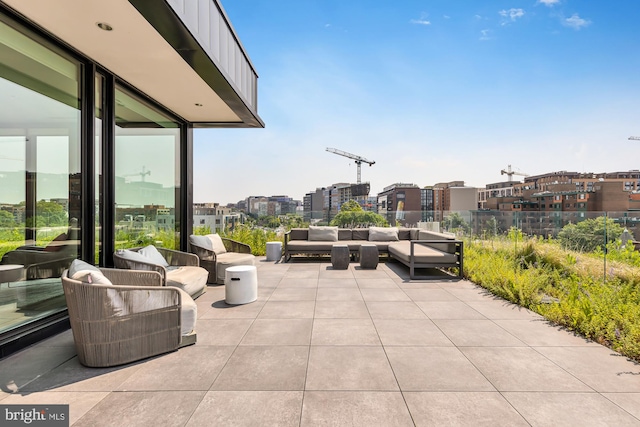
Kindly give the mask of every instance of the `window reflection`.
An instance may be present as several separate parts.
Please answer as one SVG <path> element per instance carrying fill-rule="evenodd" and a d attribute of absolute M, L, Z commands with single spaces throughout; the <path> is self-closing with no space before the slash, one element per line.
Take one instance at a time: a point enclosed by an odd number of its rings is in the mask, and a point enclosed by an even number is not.
<path fill-rule="evenodd" d="M 59 277 L 64 269 L 78 256 L 80 247 L 79 228 L 81 210 L 80 201 L 80 157 L 79 64 L 4 21 L 0 21 L 0 55 L 3 59 L 0 69 L 0 91 L 3 101 L 0 105 L 0 333 L 4 331 L 63 310 L 66 306 Z"/>
<path fill-rule="evenodd" d="M 179 124 L 127 92 L 122 88 L 117 88 L 116 93 L 115 183 L 116 199 L 116 248 L 143 246 L 150 244 L 174 249 L 179 247 L 177 207 L 176 199 L 179 186 L 179 157 L 180 135 Z"/>

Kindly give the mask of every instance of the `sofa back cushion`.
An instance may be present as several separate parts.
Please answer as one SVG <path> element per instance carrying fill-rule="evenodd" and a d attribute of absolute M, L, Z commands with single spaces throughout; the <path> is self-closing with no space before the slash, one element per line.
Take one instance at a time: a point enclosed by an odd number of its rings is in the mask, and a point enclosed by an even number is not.
<path fill-rule="evenodd" d="M 217 234 L 209 234 L 205 236 L 210 240 L 213 251 L 216 255 L 218 255 L 223 254 L 227 252 L 221 237 Z"/>
<path fill-rule="evenodd" d="M 367 228 L 357 228 L 352 230 L 352 239 L 355 240 L 369 240 L 369 229 Z"/>
<path fill-rule="evenodd" d="M 289 240 L 308 240 L 308 234 L 309 230 L 306 228 L 291 228 L 289 236 Z"/>
<path fill-rule="evenodd" d="M 401 240 L 411 240 L 411 228 L 402 227 L 398 229 L 398 239 Z"/>
<path fill-rule="evenodd" d="M 64 243 L 67 239 L 67 233 L 62 233 L 53 239 L 43 250 L 47 252 L 56 252 L 61 251 L 59 250 L 63 248 Z"/>
<path fill-rule="evenodd" d="M 348 240 L 352 240 L 352 230 L 350 229 L 338 229 L 338 239 L 339 241 Z"/>
<path fill-rule="evenodd" d="M 399 241 L 398 234 L 398 228 L 394 227 L 369 227 L 369 241 Z"/>
<path fill-rule="evenodd" d="M 309 226 L 308 241 L 338 241 L 338 227 L 320 226 Z"/>
<path fill-rule="evenodd" d="M 148 258 L 151 263 L 163 266 L 165 268 L 169 266 L 168 262 L 166 260 L 163 256 L 157 249 L 154 245 L 149 245 L 140 249 L 138 253 Z"/>
<path fill-rule="evenodd" d="M 455 240 L 455 236 L 442 233 L 435 232 L 427 230 L 419 230 L 419 240 L 444 240 L 442 241 L 451 240 Z M 435 249 L 440 250 L 444 252 L 451 253 L 455 253 L 455 244 L 451 243 L 444 243 L 442 244 L 436 243 L 432 244 L 429 244 L 429 246 Z"/>

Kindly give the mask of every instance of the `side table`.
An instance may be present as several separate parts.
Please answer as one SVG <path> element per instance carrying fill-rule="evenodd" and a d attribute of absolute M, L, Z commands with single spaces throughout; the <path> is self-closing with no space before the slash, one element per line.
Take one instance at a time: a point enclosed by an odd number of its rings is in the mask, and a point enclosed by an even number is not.
<path fill-rule="evenodd" d="M 277 261 L 281 259 L 282 255 L 282 242 L 276 241 L 272 242 L 266 242 L 266 261 Z"/>
<path fill-rule="evenodd" d="M 339 270 L 344 270 L 348 268 L 349 264 L 349 260 L 350 254 L 348 245 L 338 244 L 332 245 L 331 256 L 331 262 L 334 269 Z"/>
<path fill-rule="evenodd" d="M 257 299 L 257 270 L 255 266 L 240 265 L 242 266 L 234 266 L 230 267 L 225 270 L 225 302 L 230 305 L 235 305 L 251 303 Z"/>
<path fill-rule="evenodd" d="M 374 244 L 369 243 L 365 243 L 360 245 L 360 249 L 359 254 L 360 264 L 361 268 L 366 269 L 376 269 L 379 261 L 379 256 L 378 247 Z"/>

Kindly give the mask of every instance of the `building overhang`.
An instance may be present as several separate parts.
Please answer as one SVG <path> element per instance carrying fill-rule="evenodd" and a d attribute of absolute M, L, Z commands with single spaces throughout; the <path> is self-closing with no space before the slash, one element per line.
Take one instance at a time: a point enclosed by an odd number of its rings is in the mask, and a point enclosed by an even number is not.
<path fill-rule="evenodd" d="M 140 91 L 195 127 L 265 127 L 257 113 L 257 74 L 218 0 L 195 1 L 187 0 L 0 0 L 11 9 L 81 55 L 88 57 L 123 81 Z"/>

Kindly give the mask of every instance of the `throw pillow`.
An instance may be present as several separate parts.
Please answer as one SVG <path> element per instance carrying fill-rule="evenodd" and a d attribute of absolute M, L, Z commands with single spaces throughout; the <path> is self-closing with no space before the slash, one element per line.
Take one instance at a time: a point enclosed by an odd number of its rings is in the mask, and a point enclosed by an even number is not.
<path fill-rule="evenodd" d="M 87 283 L 97 284 L 112 285 L 112 282 L 103 275 L 99 268 L 79 259 L 76 259 L 72 261 L 67 274 L 69 278 Z"/>
<path fill-rule="evenodd" d="M 369 241 L 399 241 L 398 234 L 398 229 L 394 227 L 369 227 Z"/>
<path fill-rule="evenodd" d="M 213 251 L 213 246 L 212 242 L 207 236 L 199 235 L 190 235 L 189 240 L 192 245 L 202 247 L 211 251 Z"/>
<path fill-rule="evenodd" d="M 338 227 L 320 226 L 309 226 L 308 239 L 310 241 L 338 241 Z"/>
<path fill-rule="evenodd" d="M 210 234 L 206 236 L 210 241 L 211 243 L 212 249 L 216 255 L 218 255 L 223 254 L 227 252 L 223 242 L 221 238 L 218 234 Z"/>
<path fill-rule="evenodd" d="M 139 262 L 150 263 L 150 261 L 147 257 L 142 254 L 138 252 L 127 249 L 120 249 L 115 252 L 119 255 L 119 256 L 128 261 Z"/>
<path fill-rule="evenodd" d="M 137 251 L 138 253 L 148 258 L 149 262 L 166 267 L 170 266 L 166 260 L 162 255 L 157 249 L 154 245 L 149 245 Z"/>

